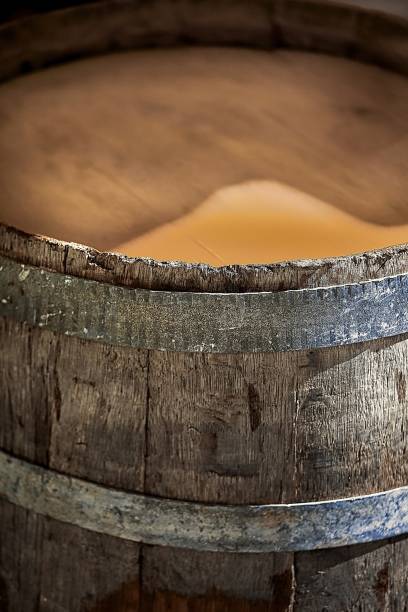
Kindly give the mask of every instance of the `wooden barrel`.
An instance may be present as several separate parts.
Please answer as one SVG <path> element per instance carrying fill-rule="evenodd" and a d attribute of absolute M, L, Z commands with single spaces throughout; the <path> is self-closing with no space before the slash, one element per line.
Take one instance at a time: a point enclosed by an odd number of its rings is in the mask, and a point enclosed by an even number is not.
<path fill-rule="evenodd" d="M 408 597 L 408 478 L 407 471 L 408 250 L 406 245 L 346 257 L 265 265 L 215 267 L 129 258 L 34 235 L 0 225 L 0 423 L 0 608 L 6 612 L 143 611 L 405 611 Z M 3 79 L 73 58 L 120 49 L 189 43 L 301 48 L 360 59 L 406 75 L 408 71 L 408 16 L 404 2 L 345 2 L 341 4 L 310 0 L 139 2 L 114 1 L 89 4 L 11 21 L 0 28 L 0 74 Z"/>

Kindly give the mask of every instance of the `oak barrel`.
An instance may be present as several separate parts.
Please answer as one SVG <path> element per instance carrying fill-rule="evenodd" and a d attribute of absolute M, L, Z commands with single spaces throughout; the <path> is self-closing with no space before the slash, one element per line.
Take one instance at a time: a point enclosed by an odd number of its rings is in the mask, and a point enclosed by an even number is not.
<path fill-rule="evenodd" d="M 0 511 L 0 609 L 5 612 L 144 611 L 406 611 L 408 594 L 408 453 L 407 449 L 408 245 L 330 259 L 221 267 L 131 258 L 25 232 L 6 225 L 0 226 Z M 204 0 L 133 2 L 118 0 L 97 2 L 13 19 L 0 27 L 0 75 L 3 80 L 64 61 L 117 50 L 187 44 L 251 46 L 270 51 L 284 47 L 348 57 L 406 76 L 408 72 L 408 13 L 404 2 L 363 2 Z M 400 213 L 408 216 L 408 201 L 401 202 Z"/>

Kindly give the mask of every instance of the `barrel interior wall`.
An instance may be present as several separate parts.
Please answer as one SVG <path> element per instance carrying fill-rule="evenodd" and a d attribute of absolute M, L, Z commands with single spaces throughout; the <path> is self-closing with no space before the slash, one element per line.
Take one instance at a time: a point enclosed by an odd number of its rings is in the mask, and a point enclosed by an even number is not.
<path fill-rule="evenodd" d="M 243 45 L 272 48 L 282 45 L 360 58 L 404 72 L 407 68 L 406 24 L 407 10 L 403 3 L 393 0 L 387 3 L 387 10 L 368 10 L 364 2 L 324 2 L 317 0 L 298 0 L 287 2 L 281 0 L 231 1 L 214 2 L 214 0 L 177 2 L 162 0 L 155 2 L 129 3 L 122 1 L 102 1 L 28 17 L 3 25 L 0 33 L 6 42 L 0 60 L 0 73 L 3 79 L 25 72 L 72 58 L 109 51 L 150 46 L 166 46 L 187 41 L 193 43 Z M 93 27 L 94 19 L 98 19 L 98 28 Z"/>
<path fill-rule="evenodd" d="M 240 49 L 170 49 L 114 55 L 74 63 L 18 79 L 1 87 L 0 115 L 4 115 L 0 153 L 0 188 L 4 193 L 1 215 L 3 221 L 26 230 L 110 251 L 143 233 L 196 209 L 212 194 L 227 186 L 263 179 L 289 185 L 358 218 L 384 226 L 408 223 L 408 207 L 405 195 L 405 152 L 408 135 L 407 84 L 404 76 L 345 59 L 295 52 L 294 48 L 335 53 L 359 59 L 357 47 L 374 39 L 379 55 L 387 50 L 400 58 L 400 73 L 405 65 L 404 22 L 399 16 L 390 19 L 385 43 L 378 40 L 376 14 L 353 7 L 314 2 L 266 3 L 225 2 L 210 14 L 212 2 L 99 3 L 26 18 L 0 28 L 5 40 L 5 66 L 14 58 L 19 61 L 13 70 L 41 67 L 54 53 L 56 61 L 110 50 L 112 39 L 126 48 L 142 46 L 146 30 L 161 40 L 156 23 L 175 37 L 162 40 L 165 45 L 191 40 L 191 44 L 233 42 L 249 45 L 263 40 L 259 30 L 265 28 L 270 53 Z M 107 86 L 107 74 L 115 74 L 114 86 Z M 220 31 L 231 33 L 231 40 L 223 40 Z M 247 104 L 246 87 L 251 89 L 251 104 Z M 401 243 L 402 237 L 377 245 Z M 98 31 L 89 25 L 98 17 Z M 85 30 L 80 38 L 76 28 Z"/>

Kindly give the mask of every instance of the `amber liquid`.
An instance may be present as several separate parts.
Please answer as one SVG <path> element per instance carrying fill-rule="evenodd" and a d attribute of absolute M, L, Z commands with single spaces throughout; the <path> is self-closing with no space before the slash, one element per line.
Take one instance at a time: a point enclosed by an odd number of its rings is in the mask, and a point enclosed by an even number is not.
<path fill-rule="evenodd" d="M 402 243 L 408 241 L 408 225 L 382 226 L 364 221 L 333 206 L 287 186 L 269 181 L 253 181 L 219 190 L 189 214 L 120 245 L 112 250 L 134 257 L 149 257 L 161 260 L 176 260 L 207 263 L 216 266 L 238 263 L 244 264 L 273 262 L 295 259 L 320 258 L 345 255 Z"/>

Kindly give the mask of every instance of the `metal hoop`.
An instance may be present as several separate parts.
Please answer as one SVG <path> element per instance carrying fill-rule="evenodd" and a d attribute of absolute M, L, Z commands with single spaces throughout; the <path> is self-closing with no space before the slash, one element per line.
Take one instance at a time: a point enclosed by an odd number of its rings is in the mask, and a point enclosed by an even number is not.
<path fill-rule="evenodd" d="M 0 257 L 0 316 L 9 317 L 71 336 L 117 345 L 159 350 L 226 353 L 247 352 L 270 352 L 319 348 L 361 342 L 408 332 L 408 275 L 400 275 L 354 284 L 279 292 L 221 294 L 156 291 L 126 288 L 52 272 L 18 263 L 5 257 Z"/>
<path fill-rule="evenodd" d="M 61 474 L 23 461 L 0 451 L 0 495 L 10 502 L 40 514 L 90 530 L 138 542 L 206 551 L 261 552 L 312 550 L 374 541 L 408 533 L 408 486 L 371 495 L 328 501 L 305 503 L 230 506 L 188 502 L 124 492 Z"/>

